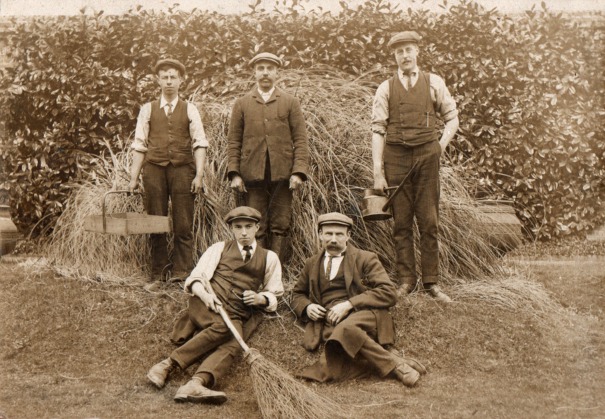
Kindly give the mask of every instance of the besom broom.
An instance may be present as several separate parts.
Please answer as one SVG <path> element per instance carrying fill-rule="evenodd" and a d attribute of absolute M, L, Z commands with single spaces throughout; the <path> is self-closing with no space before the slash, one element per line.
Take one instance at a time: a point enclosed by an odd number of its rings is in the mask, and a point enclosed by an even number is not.
<path fill-rule="evenodd" d="M 344 407 L 326 397 L 318 394 L 298 381 L 276 364 L 262 356 L 259 351 L 248 346 L 235 328 L 228 315 L 220 304 L 215 307 L 232 334 L 244 351 L 244 358 L 250 366 L 250 374 L 258 404 L 263 418 L 268 419 L 303 419 L 346 418 L 350 417 Z M 210 284 L 206 282 L 205 287 L 208 292 L 215 295 Z"/>

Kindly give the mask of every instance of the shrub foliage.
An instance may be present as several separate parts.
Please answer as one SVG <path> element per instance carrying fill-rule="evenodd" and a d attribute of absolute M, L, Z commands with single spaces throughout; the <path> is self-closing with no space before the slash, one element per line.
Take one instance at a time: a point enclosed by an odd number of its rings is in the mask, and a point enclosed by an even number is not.
<path fill-rule="evenodd" d="M 400 10 L 381 0 L 370 0 L 354 10 L 342 2 L 339 13 L 306 12 L 303 4 L 295 0 L 270 12 L 252 4 L 249 12 L 237 15 L 171 10 L 159 13 L 138 8 L 118 17 L 102 15 L 36 19 L 14 24 L 9 34 L 9 47 L 14 66 L 3 73 L 0 84 L 6 93 L 0 100 L 7 121 L 2 150 L 4 186 L 10 189 L 13 218 L 24 231 L 51 225 L 61 212 L 71 185 L 95 172 L 95 158 L 105 149 L 104 140 L 116 147 L 132 134 L 140 104 L 157 96 L 157 87 L 150 70 L 157 58 L 171 56 L 183 61 L 188 69 L 184 97 L 232 92 L 242 87 L 240 81 L 251 77 L 246 63 L 255 53 L 267 50 L 283 56 L 290 69 L 305 69 L 322 63 L 354 75 L 369 74 L 376 85 L 395 71 L 395 64 L 385 45 L 394 32 L 413 28 L 423 36 L 419 65 L 444 77 L 459 106 L 461 128 L 448 152 L 455 162 L 465 165 L 470 180 L 493 198 L 514 199 L 518 213 L 535 236 L 545 239 L 564 234 L 586 232 L 605 219 L 602 207 L 605 200 L 605 135 L 604 112 L 605 82 L 602 54 L 605 49 L 602 15 L 591 21 L 582 21 L 541 9 L 510 17 L 467 0 L 444 6 L 444 12 L 438 15 L 425 10 Z"/>

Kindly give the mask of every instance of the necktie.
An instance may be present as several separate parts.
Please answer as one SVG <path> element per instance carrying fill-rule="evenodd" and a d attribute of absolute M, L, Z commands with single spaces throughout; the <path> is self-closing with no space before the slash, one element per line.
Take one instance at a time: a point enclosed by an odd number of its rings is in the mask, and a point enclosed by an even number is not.
<path fill-rule="evenodd" d="M 251 254 L 252 246 L 243 246 L 243 248 L 246 253 L 244 258 L 244 262 L 248 262 L 250 260 L 251 256 Z"/>
<path fill-rule="evenodd" d="M 326 274 L 326 278 L 329 282 L 331 273 L 333 256 L 329 255 L 325 273 Z"/>
<path fill-rule="evenodd" d="M 172 114 L 172 105 L 173 104 L 169 103 L 165 105 L 166 109 L 166 114 L 168 118 L 170 118 Z"/>

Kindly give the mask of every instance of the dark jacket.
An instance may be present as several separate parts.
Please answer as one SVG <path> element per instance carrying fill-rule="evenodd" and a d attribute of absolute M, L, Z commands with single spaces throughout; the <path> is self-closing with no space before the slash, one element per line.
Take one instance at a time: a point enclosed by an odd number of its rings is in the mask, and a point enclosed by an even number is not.
<path fill-rule="evenodd" d="M 254 89 L 236 101 L 233 108 L 229 127 L 227 152 L 228 156 L 228 175 L 230 179 L 238 173 L 245 182 L 256 182 L 264 180 L 267 152 L 270 159 L 271 181 L 288 180 L 292 174 L 298 174 L 305 181 L 309 168 L 309 153 L 305 122 L 298 99 L 277 87 L 266 104 L 255 86 Z"/>
<path fill-rule="evenodd" d="M 377 339 L 380 344 L 390 344 L 394 342 L 394 333 L 393 320 L 387 308 L 396 305 L 397 299 L 395 286 L 391 281 L 375 253 L 361 250 L 349 244 L 347 247 L 343 262 L 345 282 L 349 299 L 355 311 L 364 310 L 372 310 L 376 316 L 377 326 Z M 307 322 L 304 345 L 307 350 L 314 350 L 319 344 L 321 336 L 317 336 L 322 329 L 306 316 L 306 308 L 310 303 L 321 304 L 321 296 L 319 286 L 319 270 L 324 268 L 321 264 L 323 252 L 308 258 L 293 291 L 292 305 L 296 314 L 302 321 Z"/>

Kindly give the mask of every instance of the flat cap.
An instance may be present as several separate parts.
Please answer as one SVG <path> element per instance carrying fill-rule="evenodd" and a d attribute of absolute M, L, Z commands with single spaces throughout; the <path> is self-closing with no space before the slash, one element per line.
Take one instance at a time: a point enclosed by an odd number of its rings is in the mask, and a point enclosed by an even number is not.
<path fill-rule="evenodd" d="M 394 35 L 389 41 L 387 45 L 389 49 L 398 44 L 405 43 L 418 43 L 422 38 L 417 32 L 413 31 L 403 31 L 405 32 L 400 32 Z"/>
<path fill-rule="evenodd" d="M 181 62 L 175 59 L 169 58 L 165 58 L 167 59 L 162 59 L 158 61 L 154 67 L 154 74 L 157 74 L 159 70 L 166 67 L 171 68 L 177 69 L 182 77 L 186 74 L 185 67 Z"/>
<path fill-rule="evenodd" d="M 232 221 L 240 219 L 250 220 L 258 223 L 262 219 L 261 213 L 257 210 L 253 208 L 246 206 L 241 206 L 233 209 L 227 213 L 224 219 L 227 224 L 231 224 Z"/>
<path fill-rule="evenodd" d="M 265 52 L 258 54 L 252 58 L 249 62 L 249 66 L 253 66 L 259 61 L 269 61 L 275 63 L 279 68 L 283 65 L 281 59 L 277 56 L 271 53 Z"/>
<path fill-rule="evenodd" d="M 321 226 L 327 224 L 331 225 L 333 224 L 342 225 L 353 228 L 353 220 L 349 217 L 343 214 L 336 212 L 330 212 L 332 213 L 323 214 L 318 217 L 318 228 L 321 228 Z"/>

